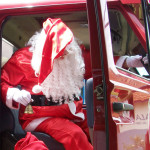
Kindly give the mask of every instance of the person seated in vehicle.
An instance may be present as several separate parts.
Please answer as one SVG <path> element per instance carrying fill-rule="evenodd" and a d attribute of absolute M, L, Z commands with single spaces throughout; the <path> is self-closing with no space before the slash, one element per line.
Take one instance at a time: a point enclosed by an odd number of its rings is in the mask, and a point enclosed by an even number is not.
<path fill-rule="evenodd" d="M 125 69 L 131 68 L 134 67 L 143 67 L 143 64 L 140 62 L 143 61 L 145 65 L 146 63 L 146 57 L 142 58 L 142 56 L 138 55 L 130 56 L 124 55 L 126 56 L 116 56 L 116 61 L 115 59 L 116 65 L 116 66 L 121 67 Z"/>
<path fill-rule="evenodd" d="M 114 56 L 114 61 L 115 65 L 124 69 L 127 69 L 135 67 L 143 67 L 143 64 L 141 62 L 142 60 L 144 64 L 148 64 L 148 61 L 147 57 L 142 58 L 142 56 L 138 55 L 131 56 L 125 55 L 123 56 Z M 83 45 L 81 46 L 82 50 L 82 54 L 84 59 L 85 65 L 85 79 L 88 79 L 92 77 L 91 59 L 90 52 L 88 49 L 86 49 Z"/>
<path fill-rule="evenodd" d="M 2 98 L 5 104 L 10 108 L 15 109 L 19 109 L 19 119 L 23 129 L 27 131 L 35 131 L 47 133 L 63 145 L 66 150 L 84 150 L 82 149 L 91 150 L 94 149 L 89 141 L 88 129 L 87 126 L 86 117 L 85 113 L 82 108 L 82 100 L 80 96 L 81 89 L 83 85 L 84 74 L 85 72 L 85 67 L 80 47 L 77 43 L 70 29 L 59 19 L 54 19 L 48 18 L 43 24 L 43 28 L 40 33 L 38 33 L 31 38 L 28 43 L 29 47 L 22 48 L 15 52 L 6 64 L 2 67 L 1 78 L 1 82 Z M 26 106 L 30 106 L 29 103 L 32 105 L 33 112 L 26 112 Z"/>

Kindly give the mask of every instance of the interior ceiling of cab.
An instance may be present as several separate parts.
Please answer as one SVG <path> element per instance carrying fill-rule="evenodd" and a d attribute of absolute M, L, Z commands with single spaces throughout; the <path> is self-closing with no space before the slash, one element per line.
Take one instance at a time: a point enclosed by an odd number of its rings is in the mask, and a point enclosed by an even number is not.
<path fill-rule="evenodd" d="M 37 32 L 42 28 L 42 23 L 48 18 L 61 18 L 64 23 L 71 29 L 75 37 L 79 39 L 85 46 L 85 47 L 89 48 L 89 38 L 87 16 L 86 12 L 72 12 L 68 13 L 60 13 L 48 14 L 32 15 L 15 17 L 9 17 L 5 22 L 3 26 L 2 33 L 3 38 L 5 39 L 14 45 L 17 49 L 25 46 L 31 36 Z"/>
<path fill-rule="evenodd" d="M 89 48 L 89 34 L 88 27 L 87 14 L 86 10 L 85 12 L 81 11 L 83 12 L 69 12 L 57 13 L 41 14 L 37 15 L 19 16 L 8 17 L 3 26 L 2 33 L 3 38 L 5 39 L 14 45 L 17 49 L 25 46 L 25 45 L 28 41 L 32 35 L 34 35 L 36 31 L 37 33 L 42 27 L 42 23 L 48 18 L 61 18 L 64 23 L 71 29 L 74 34 L 75 37 L 79 39 L 84 45 L 88 50 Z M 118 11 L 111 9 L 113 10 L 109 10 L 110 25 L 111 29 L 112 39 L 113 50 L 115 55 L 120 55 L 131 54 L 132 49 L 139 43 L 135 34 L 132 34 L 133 32 L 130 28 L 122 14 Z"/>

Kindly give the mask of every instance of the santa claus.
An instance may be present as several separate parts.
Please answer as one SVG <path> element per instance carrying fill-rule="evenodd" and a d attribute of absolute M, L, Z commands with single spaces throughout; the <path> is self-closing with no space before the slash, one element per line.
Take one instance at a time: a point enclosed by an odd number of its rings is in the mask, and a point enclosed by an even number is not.
<path fill-rule="evenodd" d="M 54 19 L 48 18 L 43 24 L 43 29 L 29 40 L 27 47 L 17 50 L 8 62 L 2 67 L 1 82 L 2 98 L 6 105 L 11 108 L 16 109 L 20 108 L 19 115 L 20 123 L 25 131 L 38 131 L 46 133 L 50 135 L 59 142 L 63 144 L 66 150 L 81 150 L 85 149 L 88 150 L 92 150 L 93 148 L 88 139 L 88 133 L 85 116 L 84 112 L 82 108 L 82 100 L 80 96 L 81 89 L 83 85 L 83 80 L 85 71 L 84 66 L 85 68 L 80 47 L 75 40 L 71 31 L 60 19 Z M 26 108 L 29 103 L 32 105 L 33 113 L 24 113 Z M 19 84 L 21 88 L 17 88 Z"/>

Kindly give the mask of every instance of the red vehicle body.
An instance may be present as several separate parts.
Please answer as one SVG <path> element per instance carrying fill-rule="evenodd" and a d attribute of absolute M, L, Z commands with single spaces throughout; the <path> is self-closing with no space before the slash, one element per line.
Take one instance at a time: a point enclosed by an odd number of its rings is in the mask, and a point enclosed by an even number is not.
<path fill-rule="evenodd" d="M 133 10 L 135 8 L 132 4 L 137 4 L 141 9 L 140 0 L 106 0 L 92 0 L 59 0 L 55 1 L 51 0 L 41 0 L 33 1 L 25 1 L 11 2 L 8 4 L 4 2 L 0 2 L 0 18 L 1 32 L 7 40 L 20 48 L 23 44 L 17 45 L 17 40 L 10 38 L 9 37 L 11 33 L 7 34 L 4 22 L 6 22 L 13 17 L 28 16 L 30 15 L 55 14 L 60 17 L 68 13 L 80 14 L 84 13 L 87 14 L 88 27 L 85 32 L 90 34 L 83 36 L 85 30 L 75 30 L 73 24 L 69 27 L 75 32 L 77 37 L 80 37 L 77 32 L 81 32 L 83 37 L 81 39 L 86 46 L 90 50 L 91 60 L 89 60 L 88 65 L 91 63 L 93 83 L 94 109 L 93 144 L 94 150 L 142 150 L 149 149 L 148 144 L 149 146 L 149 109 L 150 87 L 150 80 L 147 78 L 128 70 L 123 69 L 115 66 L 113 51 L 112 33 L 111 26 L 111 21 L 114 20 L 114 24 L 112 25 L 118 33 L 120 33 L 122 39 L 127 39 L 129 40 L 124 41 L 130 43 L 131 48 L 133 44 L 132 41 L 139 44 L 143 47 L 142 52 L 146 53 L 146 44 L 145 29 L 139 14 L 142 9 L 136 10 L 136 14 Z M 119 17 L 122 18 L 122 22 L 126 20 L 124 29 L 129 26 L 131 31 L 134 33 L 133 39 L 129 39 L 128 38 L 128 33 L 125 37 L 127 30 L 123 31 L 123 25 L 119 25 L 117 22 Z M 82 18 L 77 18 L 71 22 L 79 22 L 85 27 L 87 24 L 82 22 Z M 133 53 L 130 52 L 125 54 L 137 54 L 136 53 L 135 49 Z M 118 18 L 112 18 L 117 13 Z M 1 137 L 1 145 L 3 145 L 3 140 Z M 122 105 L 121 109 L 117 108 Z M 137 50 L 137 53 L 141 52 Z M 118 24 L 117 27 L 114 25 Z M 134 41 L 138 40 L 138 42 Z"/>

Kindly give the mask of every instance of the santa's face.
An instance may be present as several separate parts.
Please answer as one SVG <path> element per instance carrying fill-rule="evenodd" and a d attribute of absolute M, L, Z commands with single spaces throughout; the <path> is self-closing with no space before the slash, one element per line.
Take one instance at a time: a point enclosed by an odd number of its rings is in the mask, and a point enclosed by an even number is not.
<path fill-rule="evenodd" d="M 59 58 L 55 59 L 54 58 L 53 69 L 51 73 L 50 73 L 41 85 L 43 94 L 48 98 L 52 97 L 53 101 L 60 102 L 60 104 L 63 99 L 65 99 L 67 103 L 68 99 L 73 100 L 73 95 L 79 96 L 80 94 L 80 89 L 82 88 L 83 84 L 83 76 L 85 71 L 84 68 L 84 64 L 80 47 L 79 46 L 75 40 L 73 38 L 73 40 L 65 49 L 63 53 Z M 31 63 L 32 67 L 35 71 L 35 75 L 39 73 L 41 62 L 43 49 L 46 37 L 44 30 L 43 30 L 38 34 L 37 34 L 31 38 L 31 41 L 29 42 L 31 46 L 31 50 L 33 51 L 33 55 Z"/>
<path fill-rule="evenodd" d="M 64 59 L 66 55 L 68 55 L 70 53 L 66 50 L 65 50 L 62 55 L 63 56 L 58 57 L 61 59 Z"/>

